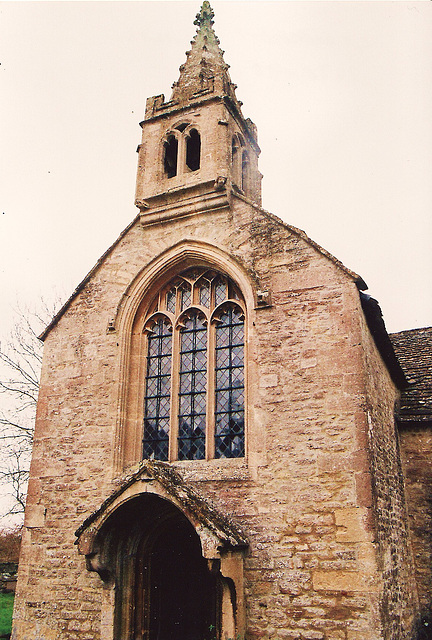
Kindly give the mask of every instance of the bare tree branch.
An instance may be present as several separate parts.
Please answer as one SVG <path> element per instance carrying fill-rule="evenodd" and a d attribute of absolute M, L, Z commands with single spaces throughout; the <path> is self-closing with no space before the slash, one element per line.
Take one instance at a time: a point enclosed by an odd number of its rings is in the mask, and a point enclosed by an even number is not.
<path fill-rule="evenodd" d="M 0 343 L 0 394 L 2 405 L 0 412 L 0 439 L 1 443 L 0 466 L 0 482 L 12 498 L 12 505 L 6 515 L 22 514 L 24 510 L 32 444 L 42 358 L 42 343 L 37 338 L 60 306 L 58 301 L 50 308 L 43 300 L 38 311 L 18 310 L 15 324 L 8 339 Z"/>

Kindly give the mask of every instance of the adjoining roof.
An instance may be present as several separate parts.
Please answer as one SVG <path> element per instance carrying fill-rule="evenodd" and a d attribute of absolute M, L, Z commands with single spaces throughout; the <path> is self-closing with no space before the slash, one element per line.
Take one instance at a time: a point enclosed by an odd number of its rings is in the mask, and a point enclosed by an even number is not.
<path fill-rule="evenodd" d="M 360 291 L 360 298 L 361 304 L 366 320 L 369 329 L 377 347 L 395 385 L 400 389 L 406 389 L 408 382 L 405 373 L 400 364 L 397 358 L 391 341 L 386 329 L 381 309 L 377 300 L 366 294 Z"/>
<path fill-rule="evenodd" d="M 397 357 L 406 375 L 410 384 L 402 393 L 399 419 L 401 423 L 424 422 L 432 422 L 432 327 L 427 327 L 398 332 L 390 335 L 391 340 Z"/>

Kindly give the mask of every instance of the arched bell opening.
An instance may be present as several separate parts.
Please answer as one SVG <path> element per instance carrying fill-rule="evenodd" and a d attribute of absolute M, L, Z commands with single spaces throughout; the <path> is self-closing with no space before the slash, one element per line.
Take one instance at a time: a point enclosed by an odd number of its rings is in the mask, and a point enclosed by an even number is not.
<path fill-rule="evenodd" d="M 199 134 L 196 129 L 191 129 L 189 135 L 186 140 L 186 164 L 187 168 L 191 171 L 196 171 L 200 168 L 201 152 L 201 139 Z"/>
<path fill-rule="evenodd" d="M 133 498 L 119 506 L 105 522 L 96 537 L 93 548 L 99 550 L 89 561 L 89 568 L 97 571 L 105 582 L 114 588 L 113 640 L 216 640 L 226 636 L 222 629 L 235 629 L 235 598 L 232 584 L 228 588 L 228 583 L 220 571 L 221 563 L 218 559 L 209 560 L 203 556 L 200 538 L 188 518 L 172 502 L 150 493 L 144 493 Z"/>
<path fill-rule="evenodd" d="M 164 164 L 164 170 L 166 177 L 171 178 L 176 176 L 178 170 L 177 166 L 178 162 L 178 147 L 179 147 L 177 138 L 173 135 L 170 135 L 164 144 L 164 156 L 163 160 Z"/>

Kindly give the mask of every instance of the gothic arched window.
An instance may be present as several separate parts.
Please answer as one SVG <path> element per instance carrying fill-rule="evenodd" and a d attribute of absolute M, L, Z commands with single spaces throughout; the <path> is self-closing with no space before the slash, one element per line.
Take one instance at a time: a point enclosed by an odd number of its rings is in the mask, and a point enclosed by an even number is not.
<path fill-rule="evenodd" d="M 163 172 L 167 178 L 172 178 L 185 172 L 194 172 L 199 170 L 201 165 L 201 137 L 197 129 L 192 127 L 187 123 L 182 123 L 173 128 L 176 130 L 167 133 L 163 143 Z"/>
<path fill-rule="evenodd" d="M 178 147 L 178 141 L 174 135 L 170 135 L 164 144 L 164 170 L 168 178 L 173 177 L 177 175 Z"/>
<path fill-rule="evenodd" d="M 147 356 L 144 405 L 143 457 L 164 460 L 184 460 L 222 458 L 236 458 L 244 456 L 244 346 L 245 342 L 244 321 L 244 302 L 239 289 L 228 276 L 212 270 L 194 268 L 184 272 L 172 280 L 159 291 L 152 304 L 144 328 L 147 338 Z"/>
<path fill-rule="evenodd" d="M 250 180 L 250 167 L 248 155 L 246 151 L 243 151 L 242 156 L 242 180 L 241 187 L 244 193 L 248 195 Z"/>
<path fill-rule="evenodd" d="M 200 162 L 201 142 L 199 133 L 196 129 L 192 129 L 189 134 L 186 141 L 186 166 L 192 171 L 197 171 L 200 167 Z"/>

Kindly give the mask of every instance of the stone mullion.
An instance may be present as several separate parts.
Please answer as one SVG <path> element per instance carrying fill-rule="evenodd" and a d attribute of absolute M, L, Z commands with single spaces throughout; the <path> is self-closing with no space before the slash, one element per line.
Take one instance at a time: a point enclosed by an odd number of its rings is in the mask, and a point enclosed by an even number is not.
<path fill-rule="evenodd" d="M 216 335 L 215 324 L 208 322 L 207 347 L 207 381 L 206 416 L 206 460 L 214 459 L 215 455 L 215 399 L 216 357 Z"/>
<path fill-rule="evenodd" d="M 173 349 L 171 375 L 171 399 L 170 422 L 169 451 L 169 461 L 171 462 L 178 459 L 178 424 L 179 402 L 180 370 L 180 331 L 177 326 L 173 331 Z"/>
<path fill-rule="evenodd" d="M 186 141 L 184 135 L 177 136 L 178 143 L 177 166 L 177 175 L 183 174 L 186 170 Z"/>

